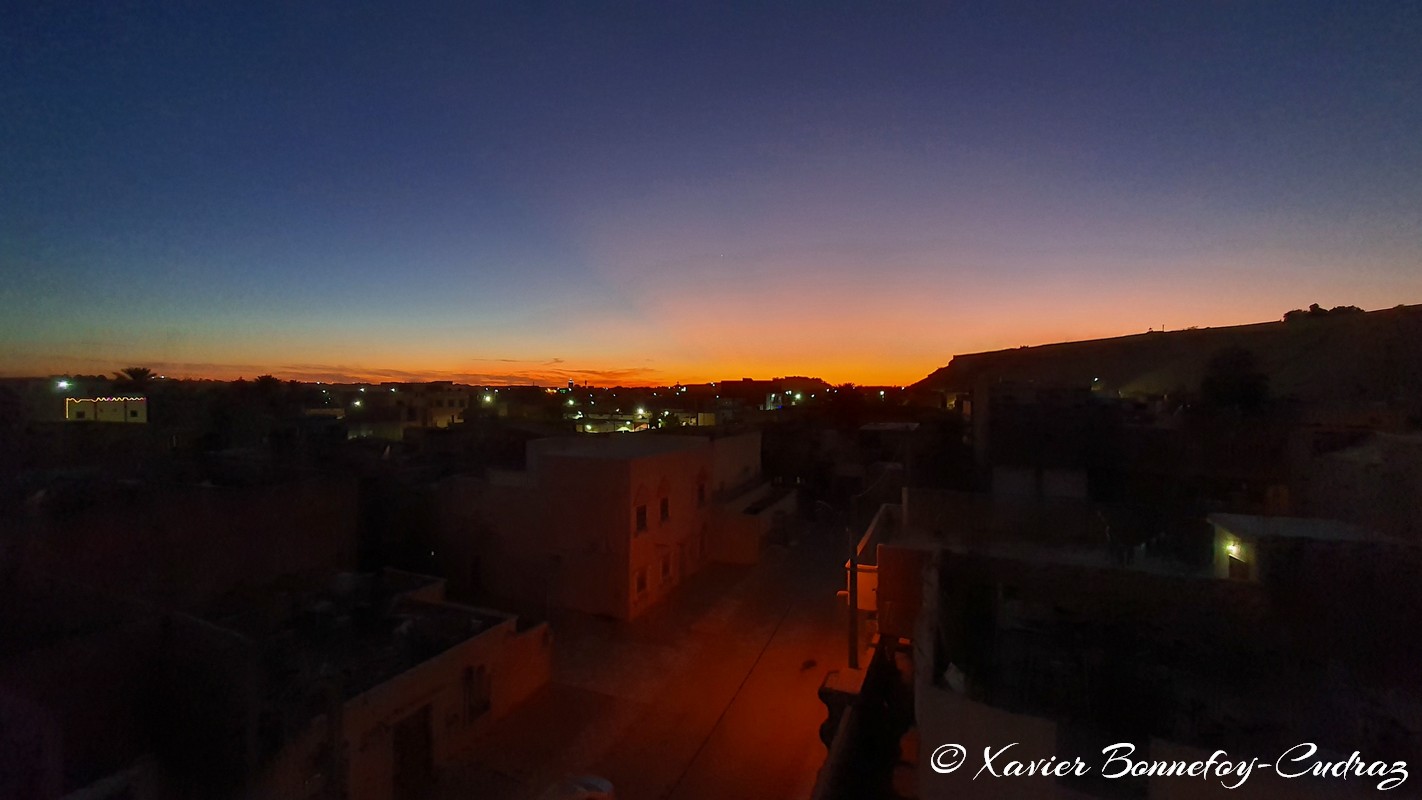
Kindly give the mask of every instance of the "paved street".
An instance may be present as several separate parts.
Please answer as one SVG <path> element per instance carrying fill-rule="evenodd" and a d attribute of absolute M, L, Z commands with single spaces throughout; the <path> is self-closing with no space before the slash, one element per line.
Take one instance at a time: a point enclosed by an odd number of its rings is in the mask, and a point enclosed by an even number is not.
<path fill-rule="evenodd" d="M 612 781 L 621 800 L 808 797 L 825 751 L 817 736 L 825 712 L 815 693 L 827 670 L 845 666 L 844 609 L 835 594 L 842 581 L 843 540 L 809 532 L 792 548 L 769 548 L 755 568 L 712 565 L 685 584 L 671 600 L 630 625 L 568 614 L 554 619 L 556 657 L 554 683 L 498 725 L 461 766 L 444 777 L 435 798 L 518 800 L 534 797 L 564 775 L 596 774 Z"/>

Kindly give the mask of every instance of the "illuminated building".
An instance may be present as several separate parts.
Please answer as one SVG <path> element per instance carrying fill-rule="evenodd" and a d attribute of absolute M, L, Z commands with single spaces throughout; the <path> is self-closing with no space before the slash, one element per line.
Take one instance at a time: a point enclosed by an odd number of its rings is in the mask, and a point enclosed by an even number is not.
<path fill-rule="evenodd" d="M 67 421 L 84 422 L 148 423 L 147 399 L 143 397 L 96 397 L 92 398 L 65 398 L 65 417 Z"/>

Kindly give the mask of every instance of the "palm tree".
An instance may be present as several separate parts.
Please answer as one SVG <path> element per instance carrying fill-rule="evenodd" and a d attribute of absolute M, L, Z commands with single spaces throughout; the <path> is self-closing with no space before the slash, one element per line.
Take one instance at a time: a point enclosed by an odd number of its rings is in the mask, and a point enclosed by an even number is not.
<path fill-rule="evenodd" d="M 151 369 L 144 367 L 130 367 L 121 370 L 115 374 L 115 388 L 142 394 L 152 382 L 154 377 Z"/>

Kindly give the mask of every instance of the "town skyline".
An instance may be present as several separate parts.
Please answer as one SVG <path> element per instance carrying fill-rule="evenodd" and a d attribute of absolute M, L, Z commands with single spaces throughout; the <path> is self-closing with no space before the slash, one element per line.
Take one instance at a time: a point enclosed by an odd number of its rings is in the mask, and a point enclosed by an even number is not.
<path fill-rule="evenodd" d="M 1007 343 L 978 350 L 946 352 L 937 363 L 911 375 L 889 375 L 886 380 L 860 379 L 835 371 L 825 375 L 792 366 L 767 372 L 729 367 L 718 374 L 696 369 L 685 370 L 689 376 L 664 374 L 654 368 L 632 369 L 589 369 L 556 357 L 540 361 L 498 358 L 469 360 L 494 365 L 512 365 L 500 370 L 428 370 L 385 368 L 364 368 L 347 365 L 312 364 L 290 365 L 176 363 L 144 358 L 60 358 L 50 364 L 38 361 L 31 369 L 0 367 L 0 377 L 38 377 L 54 375 L 109 375 L 122 368 L 113 365 L 120 363 L 151 370 L 153 374 L 173 379 L 231 381 L 268 375 L 284 380 L 318 383 L 378 384 L 447 381 L 468 385 L 564 387 L 570 379 L 578 386 L 644 388 L 704 384 L 745 379 L 761 381 L 792 377 L 819 379 L 830 385 L 893 386 L 907 387 L 925 379 L 931 373 L 947 365 L 952 356 L 1078 341 L 1121 338 L 1147 332 L 1248 326 L 1279 322 L 1282 317 L 1211 325 L 1167 325 L 1134 331 L 1042 341 Z M 1378 311 L 1409 304 L 1399 303 L 1363 311 Z"/>

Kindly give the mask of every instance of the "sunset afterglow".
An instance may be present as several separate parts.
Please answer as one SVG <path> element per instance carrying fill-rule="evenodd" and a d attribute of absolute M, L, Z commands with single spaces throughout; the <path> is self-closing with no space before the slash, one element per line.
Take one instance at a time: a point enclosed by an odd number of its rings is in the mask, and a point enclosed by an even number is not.
<path fill-rule="evenodd" d="M 668 15 L 647 7 L 573 16 L 454 6 L 447 17 L 281 7 L 258 13 L 36 12 L 50 36 L 17 38 L 24 74 L 11 73 L 0 247 L 6 273 L 0 368 L 5 374 L 98 373 L 136 362 L 176 376 L 397 379 L 638 384 L 811 374 L 836 382 L 910 384 L 958 353 L 1149 330 L 1266 321 L 1313 301 L 1376 308 L 1421 300 L 1422 114 L 1415 49 L 1366 50 L 1359 29 L 1406 41 L 1417 17 L 1323 5 L 1309 15 L 1286 8 L 1060 10 L 1029 20 L 985 6 L 914 15 L 776 10 Z M 371 41 L 421 41 L 419 49 L 393 46 L 369 61 Z"/>

